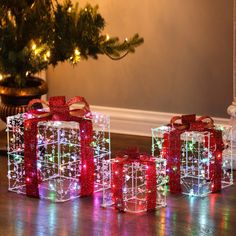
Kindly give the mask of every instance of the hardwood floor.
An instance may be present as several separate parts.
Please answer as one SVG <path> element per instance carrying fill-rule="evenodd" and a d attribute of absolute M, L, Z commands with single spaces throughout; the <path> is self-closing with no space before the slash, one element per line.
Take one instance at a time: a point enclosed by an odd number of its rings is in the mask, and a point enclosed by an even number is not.
<path fill-rule="evenodd" d="M 203 198 L 189 197 L 182 195 L 167 195 L 167 207 L 151 212 L 141 214 L 119 213 L 112 209 L 105 209 L 100 207 L 101 201 L 101 194 L 96 194 L 92 197 L 82 198 L 77 199 L 64 203 L 54 203 L 44 200 L 28 198 L 24 196 L 9 192 L 7 189 L 8 182 L 6 177 L 7 173 L 7 158 L 2 150 L 0 160 L 0 236 L 23 235 L 25 236 L 40 235 L 83 235 L 87 236 L 94 235 L 98 236 L 135 235 L 175 235 L 180 236 L 185 235 L 189 235 L 193 236 L 198 235 L 202 236 L 217 235 L 235 235 L 236 209 L 236 189 L 235 185 L 227 188 L 216 194 L 211 194 L 207 197 Z M 151 144 L 151 138 L 112 134 L 112 148 L 113 152 L 118 151 L 130 146 L 139 146 L 141 151 L 150 152 Z"/>

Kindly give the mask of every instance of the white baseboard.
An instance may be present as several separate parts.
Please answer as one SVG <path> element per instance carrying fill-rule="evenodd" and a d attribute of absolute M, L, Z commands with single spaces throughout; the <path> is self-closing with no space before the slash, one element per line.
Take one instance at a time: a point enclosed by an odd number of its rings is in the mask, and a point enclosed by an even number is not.
<path fill-rule="evenodd" d="M 111 132 L 114 133 L 127 134 L 134 135 L 147 136 L 151 136 L 151 129 L 163 125 L 168 124 L 173 116 L 180 115 L 180 114 L 169 113 L 149 111 L 132 109 L 119 108 L 99 106 L 95 106 L 91 105 L 91 110 L 95 112 L 100 112 L 109 115 L 111 120 Z M 216 124 L 229 124 L 229 119 L 213 117 Z"/>
<path fill-rule="evenodd" d="M 158 112 L 139 110 L 109 107 L 97 106 L 91 106 L 91 110 L 95 112 L 100 112 L 110 116 L 111 124 L 111 132 L 116 133 L 132 135 L 147 136 L 151 137 L 151 128 L 155 128 L 162 125 L 168 124 L 173 116 L 179 115 L 181 114 Z M 212 117 L 215 123 L 219 125 L 229 125 L 230 119 L 219 118 L 217 117 Z M 236 170 L 236 155 L 233 155 L 233 169 Z M 234 154 L 236 151 L 233 151 Z"/>
<path fill-rule="evenodd" d="M 174 116 L 179 115 L 179 114 L 159 112 L 141 110 L 133 109 L 118 108 L 92 105 L 91 110 L 95 112 L 100 112 L 110 116 L 111 122 L 111 132 L 116 133 L 133 135 L 146 136 L 151 136 L 151 129 L 169 123 L 170 119 Z M 213 117 L 216 124 L 229 124 L 229 119 Z M 5 123 L 0 120 L 0 130 L 5 129 Z M 72 106 L 76 108 L 76 105 Z"/>

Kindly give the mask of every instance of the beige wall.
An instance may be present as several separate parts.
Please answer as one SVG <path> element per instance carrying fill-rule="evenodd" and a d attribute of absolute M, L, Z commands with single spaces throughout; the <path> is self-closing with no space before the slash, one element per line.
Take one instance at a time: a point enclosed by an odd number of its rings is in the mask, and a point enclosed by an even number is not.
<path fill-rule="evenodd" d="M 89 0 L 91 4 L 99 4 L 100 11 L 108 23 L 105 32 L 123 39 L 137 32 L 144 37 L 145 43 L 137 50 L 135 54 L 129 55 L 123 60 L 114 62 L 104 56 L 100 56 L 99 60 L 82 61 L 75 67 L 65 63 L 54 69 L 50 68 L 47 73 L 49 85 L 49 96 L 58 95 L 66 95 L 68 98 L 77 95 L 85 96 L 91 105 L 96 105 L 178 113 L 195 113 L 199 115 L 206 114 L 221 117 L 228 117 L 226 109 L 232 100 L 232 39 L 233 29 L 232 18 L 233 0 L 118 0 Z M 82 7 L 88 1 L 80 1 Z"/>

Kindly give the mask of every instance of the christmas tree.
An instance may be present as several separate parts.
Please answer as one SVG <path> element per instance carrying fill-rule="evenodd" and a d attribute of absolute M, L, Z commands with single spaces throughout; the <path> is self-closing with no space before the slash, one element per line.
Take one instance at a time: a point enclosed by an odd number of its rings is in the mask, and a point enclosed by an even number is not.
<path fill-rule="evenodd" d="M 67 0 L 62 3 L 57 1 L 43 0 L 0 0 L 0 73 L 7 75 L 6 83 L 16 87 L 23 87 L 27 86 L 27 82 L 32 75 L 46 68 L 50 65 L 56 66 L 60 62 L 68 61 L 75 65 L 81 59 L 87 59 L 90 57 L 97 59 L 99 54 L 104 54 L 112 59 L 117 60 L 122 58 L 130 52 L 134 52 L 136 47 L 143 43 L 143 39 L 136 34 L 132 37 L 121 42 L 117 37 L 109 37 L 102 32 L 105 26 L 105 21 L 102 16 L 98 12 L 98 6 L 92 7 L 89 3 L 83 8 L 79 8 L 79 3 L 72 4 L 71 0 Z"/>

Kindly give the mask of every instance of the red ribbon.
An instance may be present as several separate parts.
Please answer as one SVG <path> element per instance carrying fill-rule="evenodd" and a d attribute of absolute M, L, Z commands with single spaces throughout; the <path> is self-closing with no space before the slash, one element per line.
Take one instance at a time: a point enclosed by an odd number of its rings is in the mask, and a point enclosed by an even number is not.
<path fill-rule="evenodd" d="M 169 137 L 164 135 L 165 139 L 164 144 L 169 146 L 165 148 L 168 153 L 166 153 L 167 159 L 167 167 L 169 178 L 169 185 L 171 193 L 181 193 L 180 174 L 181 143 L 180 136 L 183 132 L 188 131 L 206 131 L 210 132 L 210 150 L 214 158 L 214 162 L 210 164 L 210 174 L 211 188 L 211 192 L 217 192 L 221 190 L 222 161 L 223 142 L 222 139 L 222 131 L 214 129 L 214 122 L 212 118 L 208 116 L 204 116 L 196 119 L 196 115 L 189 115 L 177 116 L 172 118 L 170 124 L 174 129 L 170 133 Z M 181 120 L 181 123 L 176 123 L 177 120 Z M 207 139 L 205 145 L 208 141 Z"/>
<path fill-rule="evenodd" d="M 92 195 L 94 190 L 94 163 L 93 150 L 90 145 L 92 141 L 93 135 L 92 121 L 88 119 L 84 119 L 84 116 L 90 112 L 89 105 L 83 97 L 75 97 L 67 102 L 66 101 L 64 96 L 59 96 L 57 97 L 51 97 L 49 100 L 49 104 L 44 101 L 37 99 L 31 100 L 28 106 L 29 112 L 33 117 L 24 121 L 24 143 L 25 147 L 24 158 L 26 181 L 26 192 L 27 196 L 39 198 L 39 193 L 38 184 L 39 182 L 37 170 L 37 126 L 38 122 L 43 121 L 74 121 L 79 123 L 80 127 L 80 136 L 81 148 L 80 153 L 77 154 L 81 156 L 81 166 L 82 166 L 80 179 L 81 191 L 80 195 L 85 196 Z M 49 106 L 49 111 L 47 112 L 40 110 L 31 110 L 31 107 L 36 103 L 41 103 Z M 78 109 L 70 110 L 70 106 L 76 103 L 80 103 L 84 103 L 84 107 L 82 109 Z"/>
<path fill-rule="evenodd" d="M 152 157 L 148 155 L 144 154 L 140 154 L 137 150 L 138 149 L 130 149 L 126 151 L 118 154 L 114 161 L 112 165 L 112 176 L 111 180 L 113 197 L 114 204 L 116 209 L 122 211 L 126 210 L 124 208 L 123 192 L 123 188 L 125 180 L 125 176 L 123 171 L 124 165 L 125 164 L 131 164 L 135 162 L 139 162 L 145 165 L 147 165 L 146 176 L 146 192 L 147 210 L 154 210 L 156 207 L 157 192 L 156 185 L 156 165 L 154 160 L 152 160 Z"/>

